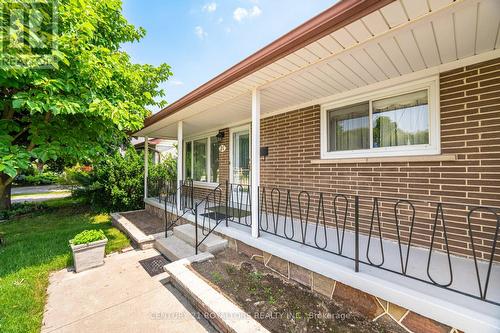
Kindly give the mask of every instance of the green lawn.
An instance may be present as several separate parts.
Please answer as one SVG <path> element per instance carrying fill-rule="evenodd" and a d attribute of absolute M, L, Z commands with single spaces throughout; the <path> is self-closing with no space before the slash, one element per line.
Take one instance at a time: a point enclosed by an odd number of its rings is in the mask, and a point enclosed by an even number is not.
<path fill-rule="evenodd" d="M 4 223 L 0 223 L 0 233 L 4 234 L 6 245 L 0 248 L 0 332 L 4 333 L 39 332 L 41 325 L 46 297 L 46 291 L 50 272 L 62 269 L 72 265 L 72 257 L 68 242 L 74 235 L 85 229 L 103 229 L 109 241 L 106 248 L 107 253 L 119 250 L 129 245 L 129 240 L 120 232 L 112 227 L 110 218 L 108 214 L 95 213 L 80 203 L 71 198 L 48 200 L 50 211 L 37 213 L 36 215 L 27 216 Z"/>

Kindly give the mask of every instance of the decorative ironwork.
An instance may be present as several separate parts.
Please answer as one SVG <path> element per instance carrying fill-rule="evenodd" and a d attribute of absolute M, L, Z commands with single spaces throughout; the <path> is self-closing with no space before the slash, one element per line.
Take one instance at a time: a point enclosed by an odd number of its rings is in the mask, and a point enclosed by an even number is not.
<path fill-rule="evenodd" d="M 314 192 L 303 190 L 295 192 L 289 189 L 260 187 L 257 205 L 259 209 L 259 231 L 291 241 L 353 261 L 355 273 L 359 271 L 361 265 L 370 266 L 478 299 L 500 306 L 499 301 L 488 298 L 487 293 L 491 283 L 494 262 L 497 249 L 500 225 L 499 209 L 491 207 L 465 207 L 459 204 L 393 198 L 371 197 L 333 193 Z M 250 186 L 246 185 L 225 183 L 225 187 L 218 186 L 193 207 L 196 229 L 196 250 L 219 225 L 222 221 L 234 223 L 251 228 L 251 217 Z M 470 240 L 478 293 L 461 290 L 453 283 L 454 265 L 449 246 L 449 228 L 447 224 L 447 207 L 451 207 L 455 215 L 458 210 L 467 215 L 467 229 Z M 484 237 L 484 232 L 472 221 L 473 214 L 478 214 L 482 221 L 494 221 L 495 227 L 492 241 L 477 243 L 477 237 Z M 416 217 L 429 219 L 431 235 L 425 246 L 423 239 L 414 235 L 416 226 Z M 430 267 L 438 252 L 442 259 L 446 259 L 449 278 L 443 282 Z M 388 258 L 387 246 L 397 249 L 392 262 Z M 415 260 L 418 251 L 427 263 L 418 264 Z M 165 190 L 165 199 L 167 203 L 169 190 Z M 374 257 L 375 253 L 380 256 L 378 260 Z M 198 229 L 202 231 L 199 239 Z M 312 235 L 310 228 L 315 228 Z M 363 255 L 360 254 L 363 246 Z"/>

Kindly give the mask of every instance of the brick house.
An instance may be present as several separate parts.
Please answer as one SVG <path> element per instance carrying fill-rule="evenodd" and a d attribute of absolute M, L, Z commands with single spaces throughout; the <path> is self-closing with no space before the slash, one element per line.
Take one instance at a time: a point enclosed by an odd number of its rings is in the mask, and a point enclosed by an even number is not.
<path fill-rule="evenodd" d="M 183 220 L 199 223 L 203 214 L 203 227 L 232 239 L 241 251 L 258 257 L 275 270 L 327 296 L 345 297 L 377 320 L 385 315 L 412 332 L 500 332 L 500 251 L 497 246 L 500 218 L 500 2 L 496 0 L 403 0 L 397 1 L 343 0 L 252 55 L 149 118 L 136 136 L 177 140 L 179 145 L 176 202 Z M 145 170 L 146 208 L 159 214 L 165 209 L 160 190 L 154 194 Z M 194 201 L 188 210 L 181 208 L 188 190 Z"/>

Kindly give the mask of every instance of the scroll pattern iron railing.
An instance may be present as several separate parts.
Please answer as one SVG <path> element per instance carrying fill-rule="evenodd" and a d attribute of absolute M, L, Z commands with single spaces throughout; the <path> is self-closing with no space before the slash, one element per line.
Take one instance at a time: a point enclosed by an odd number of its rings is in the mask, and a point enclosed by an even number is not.
<path fill-rule="evenodd" d="M 251 200 L 250 185 L 227 183 L 226 187 L 227 189 L 227 198 L 226 202 L 227 210 L 226 209 L 227 221 L 233 222 L 247 226 L 251 226 L 251 217 L 250 213 L 251 209 Z"/>
<path fill-rule="evenodd" d="M 354 195 L 315 193 L 307 191 L 294 192 L 277 188 L 267 188 L 261 187 L 259 195 L 259 231 L 280 237 L 354 261 L 356 272 L 362 264 L 388 271 L 482 300 L 500 306 L 499 299 L 488 299 L 487 294 L 492 278 L 497 251 L 500 223 L 499 209 L 485 206 L 469 207 L 458 204 L 387 198 L 372 198 Z M 450 250 L 452 246 L 449 234 L 460 232 L 455 224 L 452 228 L 448 224 L 456 221 L 461 216 L 466 223 L 462 224 L 466 232 L 464 237 L 469 241 L 471 252 L 466 254 L 472 258 L 473 266 L 466 266 L 474 271 L 476 278 L 476 292 L 456 289 L 454 285 L 454 265 L 464 269 L 462 259 Z M 418 251 L 425 251 L 425 270 L 420 271 L 416 267 L 415 257 Z M 388 262 L 388 250 L 391 246 L 397 256 Z M 485 233 L 491 237 L 488 241 L 484 241 Z M 422 232 L 427 232 L 429 237 L 422 237 Z M 500 268 L 496 268 L 496 274 L 500 275 Z M 497 284 L 500 276 L 495 276 Z"/>
<path fill-rule="evenodd" d="M 353 261 L 355 272 L 359 271 L 360 264 L 387 271 L 500 306 L 500 297 L 488 297 L 492 281 L 500 282 L 500 257 L 497 252 L 500 224 L 500 209 L 491 207 L 415 200 L 352 195 L 260 187 L 259 192 L 259 231 L 279 237 Z M 223 189 L 220 185 L 194 206 L 196 252 L 209 235 L 225 220 L 226 227 L 229 222 L 251 228 L 250 186 L 226 183 Z M 468 283 L 468 290 L 455 283 L 455 277 L 463 278 L 464 268 L 475 279 L 475 283 Z M 456 244 L 457 237 L 470 246 L 462 248 Z"/>

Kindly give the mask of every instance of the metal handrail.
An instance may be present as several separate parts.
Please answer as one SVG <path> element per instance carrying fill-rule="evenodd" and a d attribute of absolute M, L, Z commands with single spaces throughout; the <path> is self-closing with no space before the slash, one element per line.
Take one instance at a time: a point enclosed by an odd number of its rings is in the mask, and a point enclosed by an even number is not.
<path fill-rule="evenodd" d="M 188 212 L 192 212 L 194 203 L 193 192 L 193 184 L 192 180 L 179 180 L 179 187 L 172 191 L 166 191 L 165 202 L 164 204 L 165 208 L 165 237 L 168 237 L 168 231 L 172 229 L 183 216 Z M 177 194 L 180 193 L 180 205 L 177 205 Z M 169 214 L 176 216 L 170 222 L 168 218 Z M 180 206 L 182 212 L 179 212 L 179 206 Z M 173 207 L 171 211 L 169 211 L 169 207 Z M 161 204 L 161 195 L 159 198 Z"/>
<path fill-rule="evenodd" d="M 219 225 L 222 220 L 225 220 L 227 226 L 227 222 L 228 214 L 227 216 L 228 209 L 227 198 L 228 184 L 226 181 L 226 192 L 224 205 L 226 214 L 223 214 L 218 211 L 222 207 L 222 190 L 219 184 L 215 189 L 214 189 L 199 202 L 195 204 L 194 208 L 195 222 L 195 254 L 198 254 L 199 247 L 215 229 Z M 204 237 L 200 240 L 198 233 L 199 222 L 199 207 L 203 204 L 204 213 L 201 215 L 203 219 L 201 225 L 201 232 Z M 225 215 L 223 219 L 219 219 L 219 214 Z M 205 225 L 208 221 L 208 227 Z M 214 223 L 212 226 L 212 219 Z"/>

